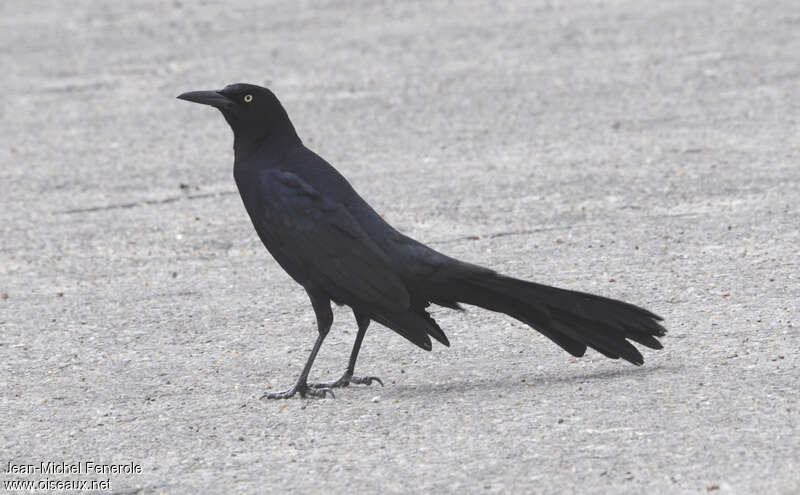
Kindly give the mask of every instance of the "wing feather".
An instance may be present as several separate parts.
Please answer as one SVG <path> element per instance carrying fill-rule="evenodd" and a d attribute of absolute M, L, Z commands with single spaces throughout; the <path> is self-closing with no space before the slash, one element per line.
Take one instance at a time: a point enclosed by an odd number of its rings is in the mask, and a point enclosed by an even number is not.
<path fill-rule="evenodd" d="M 291 258 L 296 265 L 304 267 L 306 274 L 328 291 L 333 299 L 344 302 L 352 301 L 371 304 L 384 309 L 395 311 L 405 310 L 409 307 L 410 299 L 407 289 L 392 267 L 390 260 L 370 238 L 357 221 L 343 205 L 325 198 L 315 189 L 296 175 L 289 172 L 271 169 L 260 173 L 260 208 L 255 219 L 276 248 L 281 250 L 281 256 Z"/>

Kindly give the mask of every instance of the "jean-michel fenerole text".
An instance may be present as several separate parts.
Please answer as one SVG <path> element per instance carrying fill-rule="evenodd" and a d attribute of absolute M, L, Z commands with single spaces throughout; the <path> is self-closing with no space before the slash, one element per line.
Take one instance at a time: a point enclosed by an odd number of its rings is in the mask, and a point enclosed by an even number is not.
<path fill-rule="evenodd" d="M 20 463 L 15 463 L 9 460 L 4 470 L 4 474 L 20 474 L 25 475 L 32 474 L 41 475 L 39 474 L 94 475 L 125 474 L 125 475 L 138 474 L 142 473 L 141 465 L 133 462 L 118 464 L 99 463 L 92 461 L 63 462 L 49 461 L 42 461 L 36 464 Z"/>

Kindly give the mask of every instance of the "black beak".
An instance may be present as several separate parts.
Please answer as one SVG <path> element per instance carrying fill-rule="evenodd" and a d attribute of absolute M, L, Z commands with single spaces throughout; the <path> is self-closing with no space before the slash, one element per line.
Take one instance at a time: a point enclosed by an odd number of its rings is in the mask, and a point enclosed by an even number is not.
<path fill-rule="evenodd" d="M 181 94 L 176 98 L 192 102 L 209 105 L 221 109 L 230 109 L 233 107 L 233 103 L 229 98 L 217 91 L 194 91 Z"/>

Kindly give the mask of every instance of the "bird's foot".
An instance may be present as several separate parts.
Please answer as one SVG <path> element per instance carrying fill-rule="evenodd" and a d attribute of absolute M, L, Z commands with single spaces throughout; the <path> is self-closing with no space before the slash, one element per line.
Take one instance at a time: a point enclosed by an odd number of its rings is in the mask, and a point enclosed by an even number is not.
<path fill-rule="evenodd" d="M 356 376 L 350 376 L 350 383 L 357 384 L 370 385 L 374 382 L 377 382 L 381 387 L 385 386 L 379 377 L 373 376 L 366 376 L 362 377 Z"/>
<path fill-rule="evenodd" d="M 304 382 L 296 384 L 291 388 L 281 392 L 272 392 L 266 393 L 259 398 L 262 399 L 288 399 L 297 394 L 304 398 L 308 395 L 314 397 L 319 397 L 323 398 L 330 394 L 331 398 L 335 398 L 334 394 L 330 387 L 318 386 Z"/>
<path fill-rule="evenodd" d="M 375 381 L 383 387 L 383 383 L 380 378 L 373 376 L 367 376 L 363 377 L 355 376 L 345 373 L 338 380 L 331 382 L 309 382 L 308 386 L 314 389 L 322 390 L 327 389 L 348 387 L 351 384 L 359 384 L 370 385 Z"/>

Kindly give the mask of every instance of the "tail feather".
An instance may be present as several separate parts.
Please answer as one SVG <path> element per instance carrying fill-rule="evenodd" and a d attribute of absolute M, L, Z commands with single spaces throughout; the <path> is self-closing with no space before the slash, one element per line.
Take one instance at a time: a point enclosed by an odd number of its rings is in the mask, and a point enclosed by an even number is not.
<path fill-rule="evenodd" d="M 370 313 L 370 317 L 379 323 L 395 331 L 422 349 L 430 351 L 432 347 L 429 336 L 435 339 L 446 346 L 450 345 L 449 340 L 435 320 L 424 310 L 417 312 L 408 311 L 398 312 L 391 312 L 376 310 Z"/>
<path fill-rule="evenodd" d="M 436 303 L 438 299 L 452 300 L 507 314 L 531 326 L 574 356 L 582 356 L 588 346 L 613 359 L 621 358 L 638 365 L 644 364 L 643 356 L 628 339 L 653 349 L 663 348 L 656 338 L 665 335 L 666 331 L 659 323 L 660 317 L 649 311 L 628 303 L 591 294 L 552 287 L 507 277 L 482 269 L 469 271 L 468 275 L 459 277 L 433 287 L 431 301 Z"/>

